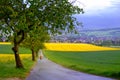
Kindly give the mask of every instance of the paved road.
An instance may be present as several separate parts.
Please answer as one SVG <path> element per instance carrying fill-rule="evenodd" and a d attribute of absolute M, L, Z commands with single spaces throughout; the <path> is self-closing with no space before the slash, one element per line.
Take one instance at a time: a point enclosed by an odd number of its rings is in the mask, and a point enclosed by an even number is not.
<path fill-rule="evenodd" d="M 65 68 L 53 62 L 48 60 L 48 59 L 45 58 L 41 60 L 38 60 L 38 62 L 31 72 L 30 75 L 25 79 L 28 80 L 115 80 L 113 79 L 102 77 L 97 76 L 93 75 L 80 72 L 79 72 Z"/>

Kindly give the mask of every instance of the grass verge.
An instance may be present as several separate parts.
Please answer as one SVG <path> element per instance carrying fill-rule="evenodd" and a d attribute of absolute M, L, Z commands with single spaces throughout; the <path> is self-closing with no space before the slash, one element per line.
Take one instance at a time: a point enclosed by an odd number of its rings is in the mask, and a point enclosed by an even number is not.
<path fill-rule="evenodd" d="M 84 52 L 73 52 L 67 51 L 69 52 L 65 51 L 50 51 L 46 50 L 44 53 L 47 58 L 66 67 L 79 71 L 81 71 L 93 74 L 104 76 L 116 78 L 120 78 L 120 50 L 112 51 L 100 51 Z"/>
<path fill-rule="evenodd" d="M 0 80 L 7 80 L 7 78 L 16 78 L 18 80 L 17 78 L 21 78 L 19 79 L 24 80 L 25 78 L 29 73 L 32 67 L 35 63 L 36 62 L 33 62 L 31 58 L 31 54 L 28 53 L 31 53 L 30 50 L 24 48 L 20 48 L 20 57 L 24 66 L 25 69 L 19 69 L 15 68 L 15 62 L 14 55 L 11 49 L 12 45 L 8 45 L 4 44 L 5 45 L 0 44 Z M 23 54 L 26 53 L 28 54 Z"/>

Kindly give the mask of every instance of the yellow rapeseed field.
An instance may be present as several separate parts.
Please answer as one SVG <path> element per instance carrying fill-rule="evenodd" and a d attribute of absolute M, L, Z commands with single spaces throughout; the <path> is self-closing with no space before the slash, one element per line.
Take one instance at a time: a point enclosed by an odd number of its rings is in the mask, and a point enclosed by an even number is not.
<path fill-rule="evenodd" d="M 0 54 L 0 62 L 7 62 L 15 60 L 14 55 L 15 54 Z M 30 58 L 31 56 L 31 54 L 20 54 L 21 59 Z"/>
<path fill-rule="evenodd" d="M 90 44 L 80 43 L 45 43 L 46 49 L 49 50 L 62 51 L 95 51 L 108 50 L 120 50 L 120 48 L 116 48 L 104 47 L 94 45 Z M 8 44 L 8 45 L 12 43 L 8 42 L 0 42 L 0 44 Z"/>
<path fill-rule="evenodd" d="M 12 43 L 8 42 L 0 42 L 0 44 L 5 44 L 6 46 L 6 44 L 10 45 Z"/>
<path fill-rule="evenodd" d="M 91 44 L 79 43 L 45 43 L 46 49 L 49 50 L 63 51 L 95 51 L 108 50 L 120 50 L 119 48 L 115 48 L 105 47 L 96 46 Z"/>

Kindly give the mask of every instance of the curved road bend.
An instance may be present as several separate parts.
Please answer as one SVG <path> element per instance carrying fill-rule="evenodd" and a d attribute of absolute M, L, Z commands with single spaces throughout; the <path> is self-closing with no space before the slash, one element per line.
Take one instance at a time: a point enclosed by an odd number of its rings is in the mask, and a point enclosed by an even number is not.
<path fill-rule="evenodd" d="M 114 79 L 104 77 L 96 76 L 97 75 L 88 74 L 80 72 L 79 72 L 65 68 L 49 60 L 45 58 L 41 59 L 43 60 L 38 60 L 38 62 L 31 72 L 30 75 L 25 79 L 28 80 L 116 80 Z"/>

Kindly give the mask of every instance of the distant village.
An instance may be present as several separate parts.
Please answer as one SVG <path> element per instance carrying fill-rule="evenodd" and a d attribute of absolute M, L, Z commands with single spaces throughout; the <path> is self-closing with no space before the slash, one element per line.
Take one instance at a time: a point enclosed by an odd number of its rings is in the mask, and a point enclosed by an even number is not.
<path fill-rule="evenodd" d="M 102 36 L 104 37 L 90 36 L 54 36 L 56 37 L 52 37 L 50 41 L 51 42 L 57 42 L 70 43 L 88 43 L 97 45 L 106 46 L 120 46 L 120 37 L 110 37 Z"/>

